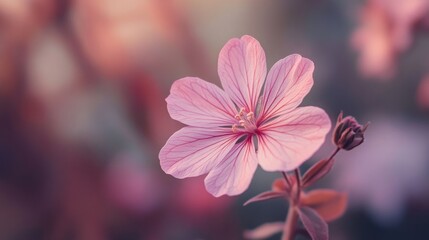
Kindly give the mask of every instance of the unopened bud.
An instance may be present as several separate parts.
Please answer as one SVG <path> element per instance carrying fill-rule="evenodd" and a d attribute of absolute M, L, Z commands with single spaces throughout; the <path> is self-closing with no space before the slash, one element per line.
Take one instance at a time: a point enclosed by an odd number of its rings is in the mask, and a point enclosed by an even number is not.
<path fill-rule="evenodd" d="M 354 117 L 350 116 L 343 118 L 343 113 L 341 112 L 338 117 L 336 125 L 334 129 L 333 136 L 333 141 L 336 146 L 342 149 L 346 150 L 350 150 L 358 146 L 364 142 L 364 133 L 368 126 L 368 123 L 363 126 L 358 123 Z"/>

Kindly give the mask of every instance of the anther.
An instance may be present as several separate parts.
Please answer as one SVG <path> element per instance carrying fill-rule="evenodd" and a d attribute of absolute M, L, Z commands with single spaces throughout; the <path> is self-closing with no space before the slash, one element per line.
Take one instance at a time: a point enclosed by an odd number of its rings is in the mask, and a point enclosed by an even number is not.
<path fill-rule="evenodd" d="M 234 133 L 238 132 L 237 131 L 237 124 L 233 124 L 232 127 L 233 134 Z"/>
<path fill-rule="evenodd" d="M 253 132 L 256 128 L 255 123 L 255 117 L 253 112 L 249 112 L 245 110 L 247 109 L 243 107 L 241 107 L 239 113 L 234 116 L 234 117 L 238 122 L 238 123 L 233 125 L 232 127 L 232 131 L 235 133 L 241 131 Z"/>
<path fill-rule="evenodd" d="M 245 110 L 245 108 L 240 108 L 239 115 L 240 116 L 244 116 Z"/>

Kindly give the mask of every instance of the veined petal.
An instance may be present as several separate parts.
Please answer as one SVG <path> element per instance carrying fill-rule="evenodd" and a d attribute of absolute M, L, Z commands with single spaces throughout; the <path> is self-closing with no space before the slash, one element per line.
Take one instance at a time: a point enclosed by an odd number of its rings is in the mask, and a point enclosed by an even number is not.
<path fill-rule="evenodd" d="M 267 70 L 265 53 L 259 42 L 251 36 L 244 35 L 241 39 L 235 38 L 228 41 L 219 54 L 218 67 L 218 72 L 223 88 L 226 92 L 239 108 L 244 107 L 249 111 L 254 111 L 265 79 Z"/>
<path fill-rule="evenodd" d="M 219 164 L 211 170 L 205 179 L 205 185 L 208 192 L 217 197 L 226 194 L 231 196 L 240 194 L 246 190 L 250 184 L 250 183 L 258 164 L 254 146 L 249 139 L 235 145 Z"/>
<path fill-rule="evenodd" d="M 224 91 L 215 85 L 195 77 L 185 77 L 174 82 L 171 88 L 170 95 L 166 98 L 168 111 L 172 118 L 190 126 L 203 127 L 209 127 L 231 125 L 235 122 L 234 117 L 237 111 L 235 108 L 233 103 Z"/>
<path fill-rule="evenodd" d="M 269 72 L 266 80 L 262 97 L 262 112 L 263 120 L 269 119 L 272 117 L 282 114 L 295 108 L 299 105 L 310 90 L 313 84 L 313 79 L 312 75 L 314 70 L 314 64 L 312 61 L 297 54 L 293 54 L 275 63 Z"/>
<path fill-rule="evenodd" d="M 319 108 L 310 106 L 308 107 L 303 107 L 293 110 L 286 115 L 281 116 L 261 126 L 261 133 L 258 137 L 259 144 L 258 157 L 259 162 L 264 170 L 269 171 L 287 171 L 295 169 L 299 166 L 306 160 L 313 155 L 316 150 L 321 146 L 325 139 L 327 133 L 331 127 L 331 123 L 329 118 L 325 111 Z"/>
<path fill-rule="evenodd" d="M 238 136 L 234 134 L 229 133 L 229 130 L 224 130 L 220 129 L 216 130 L 209 130 L 205 128 L 191 127 L 184 127 L 175 133 L 170 137 L 165 145 L 160 151 L 159 156 L 161 167 L 167 174 L 170 174 L 177 178 L 182 178 L 198 176 L 207 173 L 222 160 L 234 145 L 237 140 Z"/>

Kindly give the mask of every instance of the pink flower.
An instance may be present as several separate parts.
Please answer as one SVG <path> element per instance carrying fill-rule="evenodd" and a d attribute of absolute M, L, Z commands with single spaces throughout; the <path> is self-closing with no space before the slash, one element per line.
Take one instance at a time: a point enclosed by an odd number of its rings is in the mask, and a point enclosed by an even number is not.
<path fill-rule="evenodd" d="M 398 53 L 397 49 L 395 49 L 389 17 L 384 8 L 374 1 L 369 1 L 361 12 L 360 19 L 360 24 L 353 34 L 351 40 L 352 47 L 359 52 L 358 65 L 359 71 L 366 77 L 375 77 L 381 80 L 387 80 L 393 76 L 395 72 L 395 59 Z"/>
<path fill-rule="evenodd" d="M 353 46 L 359 53 L 359 70 L 367 77 L 375 77 L 381 80 L 387 80 L 395 75 L 396 62 L 397 57 L 408 49 L 412 43 L 415 27 L 420 22 L 422 22 L 429 11 L 429 0 L 368 0 L 365 5 L 360 14 L 360 23 L 358 27 L 354 32 L 351 40 Z"/>
<path fill-rule="evenodd" d="M 209 173 L 205 179 L 206 190 L 215 196 L 240 194 L 247 189 L 258 164 L 266 171 L 288 171 L 296 168 L 312 155 L 322 144 L 331 125 L 329 118 L 322 109 L 310 106 L 297 108 L 313 85 L 312 75 L 314 68 L 313 62 L 296 54 L 286 57 L 275 64 L 267 74 L 265 53 L 257 40 L 249 36 L 244 36 L 240 39 L 231 39 L 220 52 L 218 64 L 218 71 L 224 91 L 215 85 L 195 77 L 186 77 L 178 80 L 173 84 L 170 94 L 166 99 L 168 110 L 172 118 L 188 125 L 172 135 L 160 152 L 159 156 L 162 169 L 177 178 L 193 177 Z"/>

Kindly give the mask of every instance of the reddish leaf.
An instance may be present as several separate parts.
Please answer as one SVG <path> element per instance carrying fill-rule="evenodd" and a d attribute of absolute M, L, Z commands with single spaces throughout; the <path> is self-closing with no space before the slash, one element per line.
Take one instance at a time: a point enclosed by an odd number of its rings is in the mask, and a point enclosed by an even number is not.
<path fill-rule="evenodd" d="M 310 236 L 311 236 L 312 240 L 329 240 L 328 226 L 327 224 L 322 218 L 316 211 L 309 207 L 301 207 L 299 208 L 298 209 L 298 213 L 301 220 L 303 224 Z"/>
<path fill-rule="evenodd" d="M 321 189 L 317 190 L 314 190 L 302 195 L 299 203 L 303 206 L 307 206 L 313 208 L 326 222 L 332 221 L 342 216 L 346 210 L 348 197 L 347 198 L 347 194 L 338 192 L 333 190 L 325 189 Z"/>
<path fill-rule="evenodd" d="M 243 204 L 245 206 L 251 203 L 256 202 L 272 199 L 283 197 L 286 197 L 286 193 L 284 192 L 267 191 L 253 197 L 247 201 Z"/>
<path fill-rule="evenodd" d="M 267 223 L 260 226 L 252 230 L 246 230 L 244 233 L 244 238 L 249 239 L 264 239 L 269 237 L 282 231 L 284 226 L 284 222 L 273 222 L 271 223 Z"/>
<path fill-rule="evenodd" d="M 323 177 L 331 170 L 334 162 L 334 159 L 328 160 L 330 159 L 323 159 L 318 162 L 312 166 L 309 170 L 307 170 L 302 179 L 302 187 L 304 188 L 309 186 Z"/>
<path fill-rule="evenodd" d="M 275 179 L 272 185 L 272 190 L 274 191 L 281 192 L 285 192 L 289 193 L 291 189 L 289 188 L 291 188 L 286 182 L 284 178 L 278 178 L 276 179 Z M 294 175 L 290 176 L 288 176 L 289 183 L 293 186 L 295 184 L 296 180 Z"/>
<path fill-rule="evenodd" d="M 272 190 L 278 192 L 286 192 L 288 188 L 287 183 L 286 185 L 285 179 L 281 178 L 277 178 L 277 180 L 276 178 L 272 184 Z"/>

